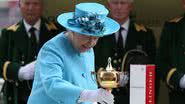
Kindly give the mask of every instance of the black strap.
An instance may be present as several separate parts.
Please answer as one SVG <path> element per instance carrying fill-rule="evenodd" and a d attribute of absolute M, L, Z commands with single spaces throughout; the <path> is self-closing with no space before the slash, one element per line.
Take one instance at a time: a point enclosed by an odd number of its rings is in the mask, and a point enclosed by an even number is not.
<path fill-rule="evenodd" d="M 117 48 L 122 49 L 123 47 L 123 42 L 122 31 L 125 30 L 121 27 L 118 32 L 119 35 L 118 36 Z"/>
<path fill-rule="evenodd" d="M 37 48 L 38 44 L 37 43 L 35 31 L 37 29 L 33 27 L 31 27 L 29 31 L 31 35 L 29 42 L 30 40 L 29 44 L 30 52 L 29 51 L 30 55 L 30 58 L 34 58 L 37 53 Z"/>

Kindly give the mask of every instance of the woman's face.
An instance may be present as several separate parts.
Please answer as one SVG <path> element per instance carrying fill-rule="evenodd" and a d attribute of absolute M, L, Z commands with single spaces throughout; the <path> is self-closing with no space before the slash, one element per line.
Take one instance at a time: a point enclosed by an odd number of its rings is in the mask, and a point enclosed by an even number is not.
<path fill-rule="evenodd" d="M 96 44 L 99 38 L 99 37 L 90 36 L 84 35 L 78 33 L 72 32 L 73 34 L 72 39 L 72 43 L 75 48 L 80 52 L 84 52 L 89 50 L 89 49 L 94 47 Z"/>

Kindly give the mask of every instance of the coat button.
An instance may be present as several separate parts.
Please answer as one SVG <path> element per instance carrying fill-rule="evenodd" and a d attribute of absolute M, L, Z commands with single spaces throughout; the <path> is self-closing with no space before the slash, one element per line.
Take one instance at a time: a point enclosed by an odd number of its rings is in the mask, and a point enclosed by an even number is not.
<path fill-rule="evenodd" d="M 118 56 L 117 52 L 116 54 L 115 52 L 114 56 Z"/>
<path fill-rule="evenodd" d="M 15 82 L 15 85 L 18 86 L 20 84 L 17 82 Z"/>
<path fill-rule="evenodd" d="M 121 59 L 118 59 L 118 62 L 121 63 Z"/>
<path fill-rule="evenodd" d="M 23 66 L 25 62 L 23 61 L 21 61 L 21 63 Z"/>
<path fill-rule="evenodd" d="M 119 66 L 117 70 L 120 71 L 121 69 Z"/>
<path fill-rule="evenodd" d="M 116 64 L 117 64 L 117 60 L 113 60 L 113 63 Z"/>
<path fill-rule="evenodd" d="M 12 99 L 12 97 L 8 97 L 8 101 L 11 101 Z"/>
<path fill-rule="evenodd" d="M 118 88 L 116 88 L 116 91 L 119 92 L 121 90 Z"/>

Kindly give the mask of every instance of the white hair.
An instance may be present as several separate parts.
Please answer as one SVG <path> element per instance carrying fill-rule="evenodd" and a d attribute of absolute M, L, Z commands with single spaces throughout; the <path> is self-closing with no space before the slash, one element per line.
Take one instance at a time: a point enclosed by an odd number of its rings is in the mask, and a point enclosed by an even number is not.
<path fill-rule="evenodd" d="M 24 2 L 26 0 L 19 0 L 19 2 Z M 40 0 L 42 2 L 45 0 Z"/>
<path fill-rule="evenodd" d="M 119 1 L 123 1 L 134 2 L 134 0 L 117 0 Z M 112 0 L 107 0 L 110 1 Z"/>

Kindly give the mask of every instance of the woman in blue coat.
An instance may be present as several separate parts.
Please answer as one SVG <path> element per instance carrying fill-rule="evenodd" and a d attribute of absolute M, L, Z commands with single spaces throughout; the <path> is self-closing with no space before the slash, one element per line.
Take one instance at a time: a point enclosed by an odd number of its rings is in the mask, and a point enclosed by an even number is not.
<path fill-rule="evenodd" d="M 112 94 L 108 91 L 104 89 L 98 89 L 95 76 L 93 73 L 95 68 L 94 61 L 94 55 L 93 48 L 97 42 L 98 38 L 116 32 L 120 28 L 118 23 L 111 19 L 107 17 L 108 11 L 103 5 L 96 3 L 81 3 L 76 5 L 75 12 L 66 13 L 62 14 L 58 17 L 58 22 L 68 30 L 68 31 L 61 33 L 46 43 L 40 50 L 36 64 L 35 75 L 32 91 L 27 104 L 94 104 L 98 102 L 102 104 L 113 104 L 114 98 Z"/>

